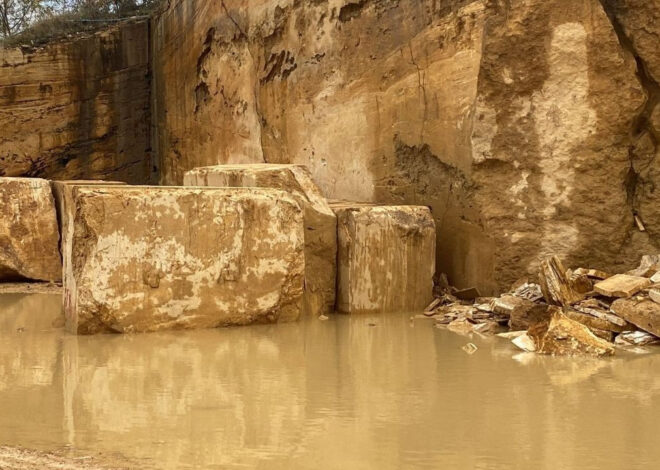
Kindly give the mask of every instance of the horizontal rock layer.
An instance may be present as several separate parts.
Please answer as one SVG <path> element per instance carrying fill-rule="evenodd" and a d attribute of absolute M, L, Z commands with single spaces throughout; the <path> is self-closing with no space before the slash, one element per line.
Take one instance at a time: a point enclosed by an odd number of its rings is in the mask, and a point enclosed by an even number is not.
<path fill-rule="evenodd" d="M 74 230 L 65 234 L 64 252 L 68 258 L 64 281 L 67 330 L 74 333 L 120 332 L 124 333 L 189 328 L 202 328 L 296 320 L 301 313 L 304 275 L 304 239 L 302 210 L 296 202 L 281 191 L 260 189 L 204 189 L 148 187 L 81 187 L 73 189 L 72 202 L 66 209 Z"/>

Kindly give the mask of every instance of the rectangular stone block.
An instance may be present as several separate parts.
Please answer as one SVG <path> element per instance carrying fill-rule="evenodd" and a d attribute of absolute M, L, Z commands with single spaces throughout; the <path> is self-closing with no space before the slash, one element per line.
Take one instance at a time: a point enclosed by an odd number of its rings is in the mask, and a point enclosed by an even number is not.
<path fill-rule="evenodd" d="M 335 306 L 337 241 L 336 234 L 336 217 L 306 168 L 301 165 L 279 164 L 246 164 L 242 165 L 223 165 L 195 168 L 184 175 L 184 186 L 251 187 L 274 188 L 286 191 L 300 204 L 304 211 L 305 231 L 305 256 L 306 260 L 304 309 L 307 314 L 316 316 L 333 311 Z"/>
<path fill-rule="evenodd" d="M 61 281 L 61 262 L 58 248 L 59 234 L 54 201 L 48 181 L 35 178 L 14 178 L 2 177 L 0 181 L 0 281 L 32 280 L 51 281 Z"/>
<path fill-rule="evenodd" d="M 203 328 L 297 320 L 301 312 L 304 276 L 304 242 L 302 210 L 295 200 L 282 191 L 263 189 L 236 189 L 119 186 L 102 188 L 78 187 L 73 189 L 71 201 L 65 208 L 74 228 L 64 236 L 65 253 L 70 257 L 64 279 L 66 324 L 68 331 L 79 334 L 110 332 L 141 332 L 171 329 Z"/>
<path fill-rule="evenodd" d="M 338 276 L 337 311 L 347 313 L 415 312 L 423 310 L 432 300 L 433 278 L 435 267 L 435 225 L 429 208 L 419 206 L 382 206 L 348 203 L 331 203 L 338 219 Z"/>

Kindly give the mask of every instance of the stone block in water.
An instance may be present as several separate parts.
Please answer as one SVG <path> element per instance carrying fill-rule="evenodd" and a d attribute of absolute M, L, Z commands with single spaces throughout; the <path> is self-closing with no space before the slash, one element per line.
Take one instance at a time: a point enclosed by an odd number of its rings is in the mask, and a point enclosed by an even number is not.
<path fill-rule="evenodd" d="M 337 249 L 336 228 L 336 217 L 306 168 L 301 165 L 277 164 L 245 164 L 243 165 L 221 165 L 196 168 L 184 174 L 184 185 L 189 186 L 243 187 L 261 187 L 281 189 L 287 192 L 300 204 L 304 211 L 305 229 L 305 248 L 306 268 L 305 291 L 305 313 L 316 316 L 334 310 L 336 285 L 336 253 Z"/>
<path fill-rule="evenodd" d="M 110 332 L 130 333 L 175 329 L 204 328 L 297 320 L 301 312 L 305 264 L 304 250 L 303 215 L 299 205 L 284 192 L 270 189 L 241 189 L 118 186 L 101 188 L 79 187 L 73 190 L 71 201 L 65 208 L 74 228 L 65 234 L 64 244 L 67 261 L 64 282 L 66 323 L 68 331 L 79 334 Z"/>
<path fill-rule="evenodd" d="M 435 225 L 429 208 L 419 206 L 379 206 L 349 203 L 332 203 L 332 207 L 338 218 L 338 273 L 337 310 L 346 313 L 358 313 L 407 312 L 422 311 L 432 300 L 433 277 L 435 269 Z"/>
<path fill-rule="evenodd" d="M 49 281 L 61 281 L 61 261 L 58 248 L 59 236 L 54 201 L 48 181 L 35 178 L 14 178 L 2 177 L 0 181 L 0 281 L 32 280 Z"/>

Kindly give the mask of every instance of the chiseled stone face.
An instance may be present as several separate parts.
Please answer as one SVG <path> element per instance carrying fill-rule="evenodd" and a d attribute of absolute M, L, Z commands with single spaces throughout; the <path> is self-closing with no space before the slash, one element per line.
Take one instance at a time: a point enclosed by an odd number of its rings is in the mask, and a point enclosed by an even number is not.
<path fill-rule="evenodd" d="M 421 311 L 432 299 L 432 289 L 435 266 L 435 225 L 429 208 L 417 206 L 373 206 L 354 204 L 331 204 L 338 218 L 338 277 L 337 308 L 342 313 L 377 313 L 395 311 Z"/>
<path fill-rule="evenodd" d="M 104 332 L 141 332 L 171 329 L 202 328 L 297 320 L 301 312 L 304 275 L 304 242 L 302 209 L 294 200 L 281 191 L 261 189 L 215 189 L 119 186 L 98 188 L 82 187 L 73 189 L 72 202 L 66 209 L 74 228 L 65 235 L 64 246 L 68 259 L 64 282 L 67 330 L 81 335 Z"/>
<path fill-rule="evenodd" d="M 30 279 L 30 280 L 57 281 L 61 280 L 61 262 L 58 248 L 59 236 L 54 201 L 48 181 L 34 178 L 0 178 L 0 281 Z"/>
<path fill-rule="evenodd" d="M 304 208 L 305 234 L 305 255 L 306 259 L 304 309 L 305 313 L 314 316 L 332 311 L 335 305 L 337 236 L 336 231 L 336 217 L 305 167 L 301 165 L 279 164 L 246 164 L 242 165 L 221 165 L 197 168 L 185 173 L 183 182 L 187 186 L 249 187 L 265 187 L 285 190 Z"/>

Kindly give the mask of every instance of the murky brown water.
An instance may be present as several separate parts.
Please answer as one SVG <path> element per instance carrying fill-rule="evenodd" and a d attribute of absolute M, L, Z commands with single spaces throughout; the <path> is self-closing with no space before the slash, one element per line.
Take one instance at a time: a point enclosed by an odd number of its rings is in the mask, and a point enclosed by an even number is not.
<path fill-rule="evenodd" d="M 134 336 L 74 337 L 50 327 L 59 310 L 59 295 L 0 295 L 0 444 L 50 450 L 69 445 L 83 453 L 119 453 L 131 459 L 143 459 L 158 468 L 370 469 L 411 468 L 557 469 L 654 468 L 660 460 L 657 429 L 660 423 L 660 354 L 616 357 L 610 360 L 576 360 L 520 355 L 500 338 L 470 338 L 480 349 L 472 356 L 460 349 L 469 339 L 434 327 L 427 319 L 410 323 L 408 315 L 366 316 L 335 316 L 324 322 L 316 320 L 297 324 Z"/>

